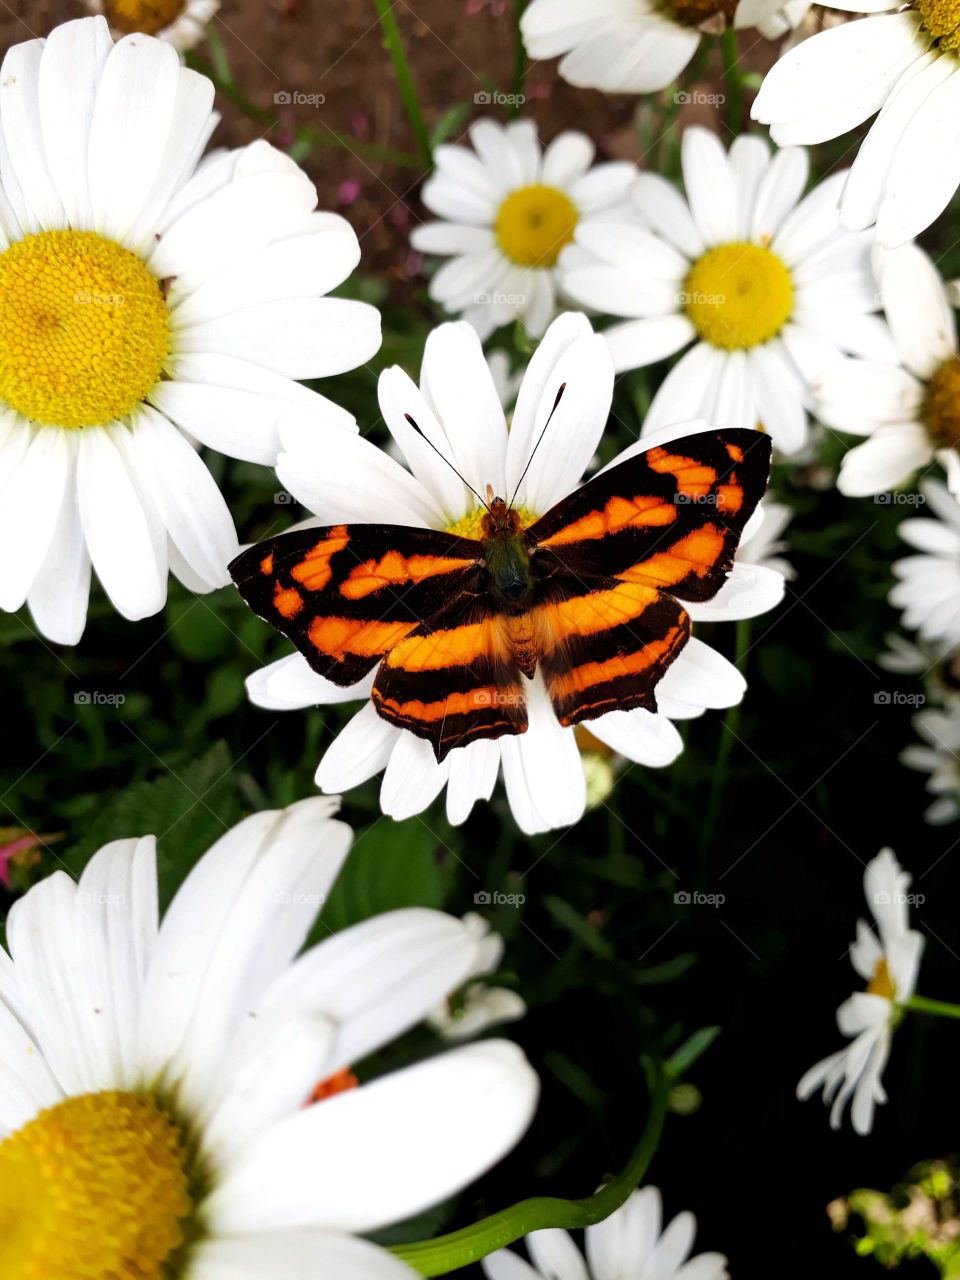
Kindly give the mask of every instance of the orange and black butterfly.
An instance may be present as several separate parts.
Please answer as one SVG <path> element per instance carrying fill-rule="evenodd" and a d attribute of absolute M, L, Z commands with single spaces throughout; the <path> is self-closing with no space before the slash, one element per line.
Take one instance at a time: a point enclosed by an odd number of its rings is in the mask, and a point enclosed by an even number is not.
<path fill-rule="evenodd" d="M 539 667 L 560 724 L 571 725 L 615 710 L 656 709 L 655 687 L 690 637 L 690 619 L 681 602 L 712 599 L 727 578 L 745 525 L 763 494 L 770 470 L 770 437 L 747 429 L 700 432 L 625 460 L 594 477 L 526 528 L 513 505 L 490 494 L 479 540 L 431 529 L 383 524 L 346 524 L 287 532 L 248 549 L 229 566 L 235 583 L 251 608 L 293 641 L 315 670 L 341 687 L 353 684 L 379 666 L 372 688 L 372 701 L 381 717 L 431 742 L 438 760 L 477 739 L 524 733 L 528 725 L 523 681 Z"/>

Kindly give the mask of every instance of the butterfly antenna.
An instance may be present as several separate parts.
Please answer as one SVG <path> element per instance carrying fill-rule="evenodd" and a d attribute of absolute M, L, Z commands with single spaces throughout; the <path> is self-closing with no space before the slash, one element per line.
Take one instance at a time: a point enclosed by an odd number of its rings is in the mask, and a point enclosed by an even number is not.
<path fill-rule="evenodd" d="M 404 412 L 404 418 L 415 431 L 437 454 L 450 468 L 474 495 L 487 511 L 490 510 L 488 502 L 484 500 L 474 487 L 470 484 L 456 467 L 425 434 L 410 414 Z"/>
<path fill-rule="evenodd" d="M 520 487 L 532 463 L 534 457 L 543 439 L 566 388 L 566 383 L 562 383 L 559 388 L 552 408 L 546 422 L 522 472 L 508 506 L 512 508 Z"/>

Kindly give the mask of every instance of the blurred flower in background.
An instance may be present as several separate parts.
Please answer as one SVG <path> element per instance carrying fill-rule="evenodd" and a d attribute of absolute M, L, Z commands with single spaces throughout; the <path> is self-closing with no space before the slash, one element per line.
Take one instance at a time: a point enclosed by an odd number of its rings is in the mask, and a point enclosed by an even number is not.
<path fill-rule="evenodd" d="M 497 1025 L 522 1018 L 526 1011 L 525 1002 L 519 994 L 506 988 L 489 985 L 481 980 L 486 976 L 495 973 L 499 967 L 505 950 L 503 939 L 492 928 L 487 920 L 476 912 L 464 915 L 462 923 L 477 946 L 475 962 L 460 989 L 450 994 L 428 1017 L 429 1024 L 446 1039 L 454 1041 L 472 1038 Z"/>
<path fill-rule="evenodd" d="M 637 171 L 631 163 L 615 162 L 593 165 L 594 145 L 584 133 L 563 132 L 542 152 L 534 122 L 525 120 L 502 126 L 491 120 L 479 120 L 469 127 L 472 148 L 445 145 L 435 148 L 435 170 L 423 186 L 422 199 L 427 208 L 443 220 L 415 227 L 410 240 L 416 250 L 451 257 L 430 280 L 430 296 L 449 312 L 463 315 L 485 340 L 497 327 L 520 319 L 531 336 L 540 338 L 557 312 L 557 258 L 578 227 L 619 206 Z"/>
<path fill-rule="evenodd" d="M 871 235 L 840 230 L 835 205 L 844 176 L 836 173 L 803 197 L 810 168 L 806 151 L 794 147 L 771 155 L 767 142 L 752 136 L 737 137 L 727 154 L 716 135 L 701 127 L 687 127 L 681 142 L 685 198 L 660 174 L 642 173 L 631 189 L 632 219 L 600 218 L 579 225 L 560 262 L 562 288 L 575 300 L 599 313 L 624 318 L 604 332 L 618 372 L 653 364 L 693 344 L 658 387 L 645 422 L 644 432 L 699 416 L 718 425 L 765 429 L 784 455 L 798 454 L 808 441 L 812 378 L 845 352 L 893 358 L 892 343 L 883 321 L 873 314 L 880 305 L 870 265 Z"/>
<path fill-rule="evenodd" d="M 87 0 L 87 7 L 91 13 L 104 15 L 110 24 L 111 32 L 118 37 L 137 31 L 169 42 L 180 51 L 189 50 L 201 42 L 205 35 L 207 26 L 219 11 L 221 0 Z"/>

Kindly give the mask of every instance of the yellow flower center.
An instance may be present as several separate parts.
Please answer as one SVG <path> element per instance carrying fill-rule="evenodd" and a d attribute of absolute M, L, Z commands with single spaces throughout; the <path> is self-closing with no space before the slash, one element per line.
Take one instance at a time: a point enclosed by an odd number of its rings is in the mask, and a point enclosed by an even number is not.
<path fill-rule="evenodd" d="M 960 48 L 960 0 L 917 0 L 917 7 L 922 15 L 923 25 L 932 37 L 938 40 L 940 49 L 955 50 Z"/>
<path fill-rule="evenodd" d="M 484 537 L 482 526 L 486 513 L 485 508 L 477 507 L 459 519 L 447 525 L 444 531 L 466 538 L 480 540 Z M 521 527 L 525 528 L 532 524 L 537 518 L 536 514 L 523 507 L 516 508 L 520 521 Z"/>
<path fill-rule="evenodd" d="M 186 0 L 105 0 L 105 13 L 110 24 L 115 30 L 123 33 L 140 32 L 153 35 L 165 29 L 181 16 L 186 7 Z"/>
<path fill-rule="evenodd" d="M 555 264 L 562 248 L 572 240 L 579 217 L 576 207 L 565 193 L 555 188 L 534 183 L 511 192 L 499 207 L 495 224 L 496 238 L 505 255 L 517 264 L 530 267 L 550 267 Z"/>
<path fill-rule="evenodd" d="M 106 1092 L 73 1097 L 45 1111 L 0 1144 L 0 1273 L 4 1280 L 157 1280 L 169 1274 L 168 1259 L 185 1243 L 193 1204 L 187 1154 L 179 1129 L 152 1099 L 124 1092 Z"/>
<path fill-rule="evenodd" d="M 876 964 L 873 976 L 866 988 L 867 993 L 881 996 L 891 1001 L 896 998 L 896 987 L 891 978 L 885 958 L 881 957 Z"/>
<path fill-rule="evenodd" d="M 952 357 L 935 372 L 928 382 L 923 413 L 929 435 L 939 444 L 948 447 L 960 447 L 960 357 Z"/>
<path fill-rule="evenodd" d="M 788 269 L 781 259 L 767 248 L 748 242 L 736 242 L 710 249 L 694 263 L 688 275 L 682 296 L 687 315 L 705 341 L 726 350 L 744 349 L 764 343 L 777 334 L 792 313 L 794 295 L 792 280 Z"/>
<path fill-rule="evenodd" d="M 72 428 L 109 423 L 132 411 L 159 380 L 170 349 L 170 318 L 161 284 L 138 257 L 120 245 L 93 232 L 66 230 L 29 235 L 0 254 L 0 400 L 33 422 Z"/>

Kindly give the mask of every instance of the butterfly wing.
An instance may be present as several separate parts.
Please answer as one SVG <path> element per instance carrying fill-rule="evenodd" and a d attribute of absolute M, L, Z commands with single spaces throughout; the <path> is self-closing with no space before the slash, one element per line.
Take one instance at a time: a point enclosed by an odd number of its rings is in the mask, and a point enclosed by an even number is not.
<path fill-rule="evenodd" d="M 463 594 L 401 640 L 385 656 L 373 684 L 372 700 L 381 717 L 430 741 L 439 762 L 451 751 L 479 739 L 525 732 L 528 722 L 523 686 L 510 641 L 510 619 L 496 609 L 487 592 L 472 597 Z"/>
<path fill-rule="evenodd" d="M 475 591 L 482 571 L 480 543 L 440 531 L 403 526 L 345 525 L 290 531 L 249 548 L 231 563 L 229 572 L 247 603 L 260 616 L 290 638 L 316 671 L 341 686 L 353 685 L 371 671 L 392 648 L 455 597 Z"/>
<path fill-rule="evenodd" d="M 544 515 L 528 529 L 540 575 L 561 571 L 575 579 L 609 576 L 648 585 L 686 601 L 706 601 L 717 593 L 730 571 L 743 529 L 764 493 L 770 470 L 771 443 L 769 437 L 757 431 L 733 429 L 698 433 L 649 450 L 600 473 Z"/>
<path fill-rule="evenodd" d="M 598 475 L 544 515 L 528 531 L 539 600 L 532 613 L 539 642 L 540 664 L 557 716 L 565 726 L 615 710 L 656 709 L 655 687 L 690 638 L 690 618 L 679 601 L 704 601 L 716 594 L 730 571 L 743 529 L 763 494 L 769 474 L 771 449 L 769 438 L 758 432 L 734 429 L 696 434 L 647 451 Z"/>

